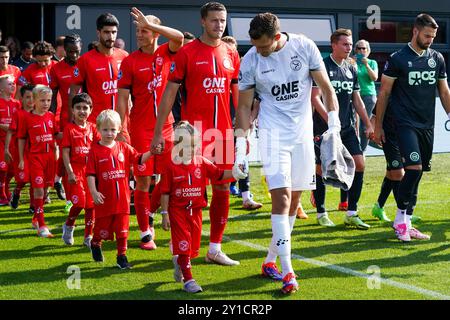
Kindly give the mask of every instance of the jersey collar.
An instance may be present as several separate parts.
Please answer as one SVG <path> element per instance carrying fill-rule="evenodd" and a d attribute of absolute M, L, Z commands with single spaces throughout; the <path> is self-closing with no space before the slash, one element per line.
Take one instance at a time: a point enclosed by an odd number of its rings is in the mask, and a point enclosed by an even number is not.
<path fill-rule="evenodd" d="M 338 64 L 333 58 L 331 53 L 330 56 L 329 56 L 332 61 L 339 67 L 343 67 L 344 63 L 345 63 L 345 59 L 343 60 L 341 64 Z"/>
<path fill-rule="evenodd" d="M 417 56 L 421 57 L 426 55 L 428 51 L 428 49 L 425 50 L 421 53 L 423 54 L 420 54 L 412 47 L 411 42 L 408 42 L 408 46 Z"/>

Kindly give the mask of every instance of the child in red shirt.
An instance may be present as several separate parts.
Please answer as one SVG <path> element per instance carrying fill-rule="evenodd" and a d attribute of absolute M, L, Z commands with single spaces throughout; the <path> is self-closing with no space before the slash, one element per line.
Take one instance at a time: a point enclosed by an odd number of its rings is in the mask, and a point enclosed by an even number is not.
<path fill-rule="evenodd" d="M 161 203 L 163 218 L 162 224 L 164 230 L 171 230 L 172 251 L 175 270 L 174 277 L 177 282 L 184 281 L 183 289 L 191 293 L 202 292 L 201 288 L 192 277 L 190 259 L 198 256 L 200 245 L 202 226 L 202 208 L 206 207 L 206 201 L 204 196 L 206 189 L 207 178 L 217 181 L 233 178 L 232 171 L 220 169 L 210 161 L 198 154 L 201 149 L 201 142 L 198 131 L 187 121 L 181 121 L 175 129 L 174 147 L 172 153 L 172 161 L 167 165 L 166 170 L 161 176 Z M 243 177 L 235 177 L 240 179 Z"/>
<path fill-rule="evenodd" d="M 31 113 L 25 114 L 23 121 L 19 122 L 18 134 L 19 162 L 18 169 L 24 170 L 24 153 L 26 141 L 30 144 L 29 155 L 29 161 L 31 184 L 34 190 L 34 213 L 32 221 L 33 227 L 38 229 L 38 236 L 46 238 L 51 238 L 53 237 L 45 223 L 44 216 L 44 188 L 53 185 L 54 175 L 54 170 L 56 161 L 55 144 L 55 136 L 57 133 L 55 126 L 55 121 L 53 113 L 49 112 L 52 96 L 52 91 L 49 87 L 42 85 L 38 85 L 33 89 L 34 109 Z"/>
<path fill-rule="evenodd" d="M 91 250 L 94 261 L 103 262 L 103 256 L 101 248 L 102 240 L 113 240 L 115 233 L 117 244 L 117 266 L 121 269 L 127 269 L 131 268 L 126 256 L 127 240 L 129 229 L 130 198 L 129 179 L 131 165 L 137 161 L 141 166 L 152 156 L 150 151 L 140 154 L 134 148 L 123 142 L 114 141 L 121 129 L 121 119 L 119 113 L 109 109 L 102 111 L 97 117 L 97 129 L 101 136 L 100 141 L 93 143 L 89 153 L 86 173 L 89 190 L 93 198 L 96 218 L 91 245 Z"/>
<path fill-rule="evenodd" d="M 74 241 L 73 237 L 75 220 L 84 208 L 85 213 L 85 221 L 84 244 L 90 248 L 90 243 L 92 239 L 92 233 L 94 225 L 94 203 L 89 191 L 87 183 L 86 174 L 87 157 L 93 141 L 99 140 L 96 133 L 95 125 L 87 121 L 93 107 L 91 97 L 86 93 L 78 93 L 72 100 L 72 122 L 65 124 L 62 143 L 62 156 L 68 181 L 68 187 L 66 190 L 67 198 L 73 204 L 70 210 L 69 215 L 63 227 L 63 233 L 62 238 L 65 244 L 69 245 L 73 245 Z"/>
<path fill-rule="evenodd" d="M 24 155 L 24 169 L 20 171 L 18 167 L 19 161 L 17 131 L 19 122 L 21 122 L 26 113 L 31 112 L 34 108 L 33 96 L 32 92 L 35 86 L 30 84 L 21 87 L 20 91 L 22 99 L 21 100 L 21 107 L 13 116 L 12 121 L 6 136 L 5 145 L 5 158 L 9 165 L 13 165 L 14 177 L 16 186 L 13 192 L 12 199 L 10 204 L 13 209 L 17 209 L 19 203 L 21 191 L 25 185 L 29 182 L 30 178 L 28 160 L 29 147 L 26 144 Z M 30 212 L 34 214 L 34 192 L 32 187 L 30 186 L 29 190 L 30 200 Z"/>
<path fill-rule="evenodd" d="M 15 90 L 16 87 L 14 77 L 11 75 L 8 74 L 0 76 L 0 206 L 4 206 L 10 203 L 11 194 L 9 190 L 9 183 L 14 174 L 12 163 L 6 163 L 10 162 L 5 153 L 6 137 L 13 118 L 20 107 L 20 102 L 12 98 L 12 94 Z"/>

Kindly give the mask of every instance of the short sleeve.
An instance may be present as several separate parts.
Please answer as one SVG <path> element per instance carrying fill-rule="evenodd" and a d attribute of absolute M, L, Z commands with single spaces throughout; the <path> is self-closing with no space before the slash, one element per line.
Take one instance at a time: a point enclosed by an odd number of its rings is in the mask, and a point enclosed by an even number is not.
<path fill-rule="evenodd" d="M 325 68 L 324 66 L 323 59 L 319 50 L 317 46 L 311 39 L 307 38 L 306 39 L 306 47 L 309 54 L 309 58 L 308 60 L 309 66 L 309 70 L 312 71 L 317 71 Z"/>
<path fill-rule="evenodd" d="M 388 59 L 385 65 L 383 73 L 385 76 L 396 79 L 397 78 L 399 77 L 399 69 L 397 64 L 396 57 L 397 53 L 393 53 Z"/>
<path fill-rule="evenodd" d="M 175 56 L 174 60 L 171 65 L 168 78 L 169 81 L 181 84 L 185 78 L 186 73 L 187 69 L 188 57 L 186 53 L 186 50 L 181 49 Z"/>
<path fill-rule="evenodd" d="M 369 60 L 369 64 L 371 68 L 374 72 L 378 74 L 378 63 L 374 60 Z"/>
<path fill-rule="evenodd" d="M 71 133 L 70 126 L 65 126 L 63 134 L 63 138 L 61 144 L 61 148 L 70 148 L 71 146 Z"/>
<path fill-rule="evenodd" d="M 438 75 L 438 79 L 446 79 L 447 77 L 446 70 L 446 66 L 445 61 L 441 53 L 438 53 L 438 60 L 439 66 Z"/>
<path fill-rule="evenodd" d="M 253 60 L 255 56 L 254 52 L 254 48 L 251 51 L 244 56 L 240 65 L 239 75 L 238 76 L 239 90 L 241 91 L 248 90 L 255 87 L 256 85 L 255 73 L 255 69 L 253 66 Z"/>
<path fill-rule="evenodd" d="M 50 80 L 51 78 L 50 84 L 50 88 L 53 90 L 57 90 L 59 88 L 59 84 L 58 79 L 56 72 L 55 67 L 52 67 L 50 70 Z"/>
<path fill-rule="evenodd" d="M 20 116 L 20 112 L 18 108 L 17 112 L 14 113 L 12 117 L 11 123 L 9 127 L 9 131 L 14 132 L 16 132 L 18 128 L 18 124 Z"/>
<path fill-rule="evenodd" d="M 74 68 L 73 75 L 73 84 L 77 85 L 81 85 L 84 83 L 86 75 L 86 56 L 81 56 L 77 62 L 77 66 Z"/>
<path fill-rule="evenodd" d="M 240 66 L 240 62 L 239 53 L 236 51 L 234 51 L 233 54 L 234 66 L 233 66 L 235 71 L 232 77 L 231 83 L 238 83 Z"/>
<path fill-rule="evenodd" d="M 20 139 L 26 139 L 28 135 L 27 121 L 27 117 L 25 116 L 24 116 L 20 118 L 18 116 L 17 133 L 17 137 Z"/>
<path fill-rule="evenodd" d="M 134 163 L 138 162 L 140 165 L 142 154 L 143 153 L 140 153 L 133 147 L 126 143 L 122 143 L 125 147 L 127 150 L 130 163 Z"/>
<path fill-rule="evenodd" d="M 132 60 L 131 56 L 128 56 L 122 61 L 120 69 L 118 76 L 118 88 L 122 89 L 126 89 L 130 90 L 132 86 L 133 82 L 133 71 Z"/>
<path fill-rule="evenodd" d="M 358 79 L 358 73 L 356 67 L 352 65 L 351 67 L 353 75 L 353 91 L 360 91 L 360 85 Z"/>
<path fill-rule="evenodd" d="M 223 170 L 219 168 L 214 164 L 212 162 L 205 158 L 202 158 L 202 166 L 206 173 L 206 177 L 214 181 L 220 180 L 223 176 L 224 172 Z"/>
<path fill-rule="evenodd" d="M 87 159 L 86 172 L 86 176 L 96 176 L 96 161 L 95 152 L 92 147 L 88 155 Z"/>

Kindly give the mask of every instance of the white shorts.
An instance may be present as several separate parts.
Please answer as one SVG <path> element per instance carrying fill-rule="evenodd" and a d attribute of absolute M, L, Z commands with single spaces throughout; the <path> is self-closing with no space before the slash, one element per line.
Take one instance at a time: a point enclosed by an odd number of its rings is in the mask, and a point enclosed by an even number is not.
<path fill-rule="evenodd" d="M 265 139 L 259 139 L 259 149 L 265 175 L 269 190 L 281 188 L 289 188 L 293 191 L 316 190 L 315 156 L 313 138 L 304 143 L 288 145 L 284 143 L 274 143 L 274 141 L 268 141 Z"/>

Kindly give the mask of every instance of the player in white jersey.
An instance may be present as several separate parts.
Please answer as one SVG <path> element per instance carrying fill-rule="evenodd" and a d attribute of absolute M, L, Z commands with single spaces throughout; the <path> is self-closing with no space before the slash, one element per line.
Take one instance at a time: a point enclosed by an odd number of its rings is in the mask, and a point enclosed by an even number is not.
<path fill-rule="evenodd" d="M 260 148 L 264 171 L 272 198 L 272 213 L 271 218 L 273 235 L 267 257 L 262 266 L 262 274 L 276 280 L 283 280 L 282 293 L 295 292 L 298 288 L 291 262 L 291 248 L 290 239 L 296 216 L 301 190 L 313 190 L 315 186 L 312 108 L 310 99 L 313 78 L 325 94 L 325 104 L 329 110 L 328 124 L 330 129 L 339 132 L 340 126 L 337 97 L 327 75 L 319 50 L 312 40 L 300 35 L 281 33 L 279 19 L 271 13 L 258 14 L 251 22 L 249 33 L 253 46 L 242 60 L 239 79 L 239 102 L 237 110 L 237 132 L 235 171 L 248 171 L 248 163 L 246 156 L 246 135 L 250 126 L 249 120 L 254 94 L 257 93 L 261 101 L 258 119 L 260 131 Z M 276 257 L 280 257 L 282 273 L 277 270 Z"/>

